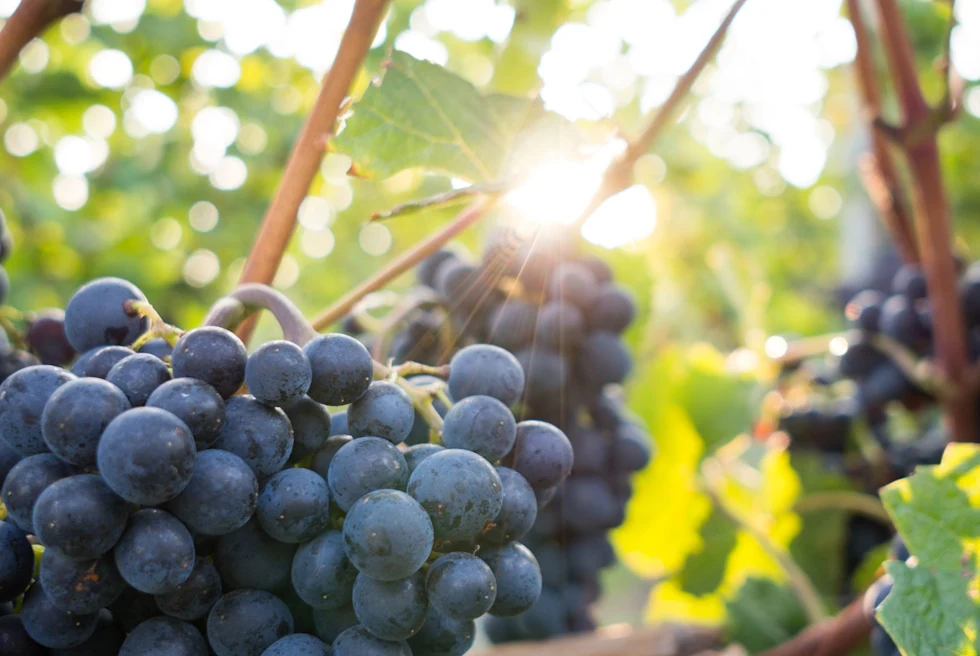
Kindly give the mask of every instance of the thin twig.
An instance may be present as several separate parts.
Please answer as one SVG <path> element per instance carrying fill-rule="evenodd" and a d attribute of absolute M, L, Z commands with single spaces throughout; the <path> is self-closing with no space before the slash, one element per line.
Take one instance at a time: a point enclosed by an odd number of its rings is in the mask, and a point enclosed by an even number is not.
<path fill-rule="evenodd" d="M 276 273 L 295 226 L 298 210 L 319 168 L 329 138 L 332 134 L 340 109 L 354 78 L 369 50 L 388 6 L 388 0 L 357 0 L 349 23 L 342 38 L 337 55 L 325 79 L 314 107 L 294 145 L 276 193 L 265 215 L 242 273 L 240 283 L 254 282 L 270 284 Z M 239 335 L 246 343 L 254 329 L 255 318 L 243 322 L 239 329 Z"/>
<path fill-rule="evenodd" d="M 957 274 L 953 256 L 950 211 L 941 168 L 936 131 L 917 129 L 932 120 L 932 111 L 924 97 L 918 81 L 914 55 L 904 19 L 895 0 L 877 0 L 882 30 L 882 39 L 903 114 L 904 130 L 915 138 L 906 140 L 902 146 L 913 182 L 914 220 L 921 261 L 926 276 L 937 360 L 940 370 L 957 394 L 942 399 L 944 409 L 950 420 L 952 440 L 957 441 L 976 441 L 975 425 L 976 417 L 972 398 L 962 392 L 970 369 L 964 325 L 957 289 Z"/>
<path fill-rule="evenodd" d="M 379 289 L 436 251 L 457 235 L 481 218 L 496 202 L 495 198 L 485 197 L 472 204 L 439 230 L 417 244 L 339 299 L 311 320 L 313 327 L 319 331 L 339 320 L 346 314 L 365 296 Z"/>
<path fill-rule="evenodd" d="M 827 510 L 844 511 L 862 515 L 885 524 L 891 524 L 891 520 L 880 500 L 874 495 L 848 491 L 827 491 L 807 494 L 799 499 L 794 506 L 794 510 L 799 513 L 804 513 Z"/>
<path fill-rule="evenodd" d="M 637 160 L 643 155 L 649 152 L 653 144 L 670 122 L 688 96 L 697 78 L 718 51 L 734 19 L 747 0 L 735 0 L 730 10 L 689 69 L 678 80 L 669 97 L 656 111 L 642 133 L 630 141 L 624 152 L 612 162 L 605 172 L 602 182 L 584 210 L 575 221 L 574 225 L 580 228 L 604 201 L 627 188 L 633 179 L 633 167 Z"/>
<path fill-rule="evenodd" d="M 786 550 L 773 542 L 771 538 L 738 512 L 726 504 L 718 491 L 716 480 L 721 474 L 719 462 L 708 459 L 704 464 L 704 474 L 701 487 L 711 500 L 713 505 L 740 528 L 748 533 L 771 558 L 777 562 L 786 575 L 790 586 L 801 605 L 810 623 L 814 624 L 823 621 L 826 617 L 824 606 L 819 594 L 807 575 Z M 712 471 L 713 464 L 719 471 Z"/>
<path fill-rule="evenodd" d="M 912 222 L 905 194 L 888 147 L 888 142 L 883 131 L 876 126 L 876 121 L 881 118 L 881 100 L 876 77 L 870 38 L 858 0 L 848 0 L 848 14 L 854 30 L 857 44 L 855 67 L 872 139 L 872 153 L 860 168 L 862 181 L 892 238 L 903 260 L 908 263 L 918 262 L 919 258 L 912 228 Z"/>
<path fill-rule="evenodd" d="M 23 47 L 41 34 L 51 23 L 64 16 L 81 11 L 83 0 L 22 0 L 18 7 L 6 22 L 0 32 L 0 82 L 4 79 L 13 67 Z"/>

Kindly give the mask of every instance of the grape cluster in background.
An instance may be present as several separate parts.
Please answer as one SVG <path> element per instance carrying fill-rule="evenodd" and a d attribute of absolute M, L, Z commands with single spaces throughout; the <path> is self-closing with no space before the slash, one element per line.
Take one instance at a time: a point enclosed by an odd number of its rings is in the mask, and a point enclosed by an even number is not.
<path fill-rule="evenodd" d="M 846 335 L 847 348 L 836 360 L 814 359 L 792 367 L 791 378 L 801 371 L 811 393 L 786 405 L 778 424 L 791 438 L 794 448 L 820 451 L 829 467 L 849 473 L 871 494 L 890 481 L 909 476 L 919 465 L 938 465 L 950 438 L 938 405 L 931 370 L 923 365 L 935 356 L 925 276 L 919 265 L 909 264 L 899 267 L 886 291 L 872 288 L 861 290 L 847 303 L 844 312 L 851 332 Z M 845 561 L 848 577 L 856 571 L 870 551 L 893 536 L 891 526 L 857 514 L 848 519 Z M 960 265 L 959 295 L 973 363 L 980 359 L 980 267 Z M 899 652 L 889 636 L 873 619 L 873 614 L 892 587 L 886 576 L 865 594 L 867 611 L 872 619 L 872 645 L 879 656 L 893 656 Z M 895 535 L 889 557 L 906 561 L 909 552 Z"/>
<path fill-rule="evenodd" d="M 215 654 L 219 656 L 356 655 L 462 655 L 472 646 L 479 616 L 518 616 L 534 606 L 542 590 L 542 574 L 534 554 L 520 542 L 535 522 L 538 498 L 560 486 L 574 466 L 572 446 L 562 430 L 549 422 L 516 418 L 511 409 L 525 393 L 525 373 L 515 356 L 493 344 L 473 344 L 456 352 L 448 367 L 387 368 L 375 362 L 361 342 L 340 333 L 317 335 L 301 347 L 289 341 L 268 341 L 249 355 L 239 337 L 221 326 L 208 325 L 183 332 L 162 322 L 138 288 L 123 279 L 102 278 L 81 286 L 67 305 L 60 327 L 39 344 L 38 355 L 60 348 L 63 357 L 18 369 L 0 385 L 0 430 L 3 436 L 2 500 L 7 514 L 0 524 L 0 652 L 22 654 Z M 421 431 L 434 443 L 404 444 Z M 427 376 L 402 379 L 410 370 Z"/>
<path fill-rule="evenodd" d="M 376 357 L 440 364 L 462 345 L 473 342 L 490 342 L 514 354 L 527 381 L 522 396 L 515 400 L 524 423 L 549 422 L 566 432 L 576 455 L 569 479 L 560 485 L 557 477 L 526 476 L 537 496 L 537 517 L 527 542 L 541 565 L 544 584 L 540 599 L 529 611 L 515 617 L 489 617 L 486 627 L 492 641 L 537 640 L 596 628 L 591 606 L 600 596 L 599 572 L 614 563 L 615 555 L 607 533 L 624 522 L 626 505 L 631 495 L 630 475 L 646 466 L 651 456 L 651 438 L 626 414 L 617 388 L 630 374 L 633 362 L 621 338 L 637 312 L 630 293 L 615 284 L 610 268 L 599 258 L 575 255 L 571 237 L 560 229 L 541 229 L 526 237 L 514 229 L 501 227 L 491 238 L 481 260 L 475 261 L 451 249 L 434 253 L 417 268 L 419 286 L 394 303 L 393 320 L 379 322 L 366 312 L 356 313 L 344 322 L 374 350 Z M 447 414 L 443 442 L 452 440 L 450 427 L 459 405 Z M 427 442 L 427 430 L 416 431 L 409 441 Z M 473 347 L 465 347 L 451 358 L 455 366 Z M 372 323 L 382 330 L 365 330 Z M 486 366 L 474 359 L 474 367 Z M 431 446 L 413 446 L 410 451 Z"/>

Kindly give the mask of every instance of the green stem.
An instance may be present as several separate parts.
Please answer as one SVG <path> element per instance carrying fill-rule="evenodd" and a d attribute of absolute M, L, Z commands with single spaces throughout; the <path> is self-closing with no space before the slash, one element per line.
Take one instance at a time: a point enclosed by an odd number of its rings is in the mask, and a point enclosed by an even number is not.
<path fill-rule="evenodd" d="M 891 524 L 891 519 L 878 498 L 872 495 L 849 491 L 828 491 L 811 493 L 799 499 L 794 506 L 794 510 L 799 513 L 805 513 L 826 510 L 841 510 L 864 516 L 886 524 Z"/>
<path fill-rule="evenodd" d="M 184 331 L 165 322 L 150 302 L 142 301 L 127 301 L 125 305 L 126 312 L 131 315 L 139 316 L 148 320 L 148 329 L 134 341 L 130 348 L 137 351 L 150 340 L 156 338 L 164 338 L 172 347 Z"/>
<path fill-rule="evenodd" d="M 413 405 L 429 426 L 433 434 L 430 439 L 441 438 L 443 423 L 442 418 L 436 410 L 432 402 L 434 391 L 428 386 L 418 387 L 413 385 L 403 377 L 402 371 L 412 371 L 412 367 L 423 369 L 436 370 L 440 369 L 414 363 L 406 363 L 397 367 L 389 367 L 375 361 L 374 366 L 375 379 L 389 380 L 405 391 L 412 401 Z"/>
<path fill-rule="evenodd" d="M 795 595 L 801 604 L 810 624 L 814 624 L 827 618 L 822 600 L 813 583 L 788 552 L 781 546 L 773 542 L 770 537 L 737 511 L 725 504 L 718 490 L 718 480 L 722 475 L 722 465 L 716 461 L 708 460 L 705 464 L 705 474 L 701 479 L 701 487 L 711 500 L 716 508 L 754 539 L 760 546 L 783 570 Z"/>

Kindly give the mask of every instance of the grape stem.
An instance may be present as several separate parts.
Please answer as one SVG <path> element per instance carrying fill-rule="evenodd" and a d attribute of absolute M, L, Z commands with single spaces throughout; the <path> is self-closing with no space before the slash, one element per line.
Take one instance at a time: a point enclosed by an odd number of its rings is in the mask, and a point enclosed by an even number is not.
<path fill-rule="evenodd" d="M 265 215 L 242 273 L 240 283 L 271 283 L 275 275 L 295 227 L 298 210 L 318 171 L 329 139 L 336 130 L 335 125 L 355 77 L 369 51 L 389 4 L 387 0 L 356 0 L 350 21 L 344 33 L 335 59 L 325 78 L 315 105 L 294 144 L 275 195 Z M 239 327 L 239 336 L 247 343 L 254 328 L 254 321 L 248 320 Z"/>
<path fill-rule="evenodd" d="M 153 306 L 147 301 L 130 300 L 123 305 L 127 315 L 147 318 L 149 328 L 132 343 L 131 348 L 137 351 L 150 340 L 156 338 L 163 338 L 173 347 L 184 331 L 165 322 Z"/>
<path fill-rule="evenodd" d="M 265 309 L 271 312 L 281 327 L 284 339 L 301 346 L 317 336 L 317 332 L 311 327 L 298 307 L 284 294 L 266 285 L 257 283 L 246 283 L 238 287 L 230 294 L 213 305 L 202 325 L 226 327 L 230 329 L 244 321 L 257 310 Z"/>
<path fill-rule="evenodd" d="M 938 107 L 931 107 L 923 95 L 911 40 L 899 6 L 895 0 L 876 0 L 881 28 L 881 40 L 902 115 L 898 144 L 906 159 L 913 193 L 914 225 L 927 287 L 938 367 L 955 392 L 942 398 L 943 409 L 949 421 L 953 441 L 972 442 L 977 440 L 975 405 L 964 385 L 969 380 L 970 368 L 964 323 L 957 288 L 957 275 L 953 254 L 950 209 L 945 188 L 938 144 L 938 133 L 941 127 L 955 116 L 952 84 L 948 72 L 945 80 L 946 96 Z M 956 15 L 951 11 L 951 22 Z"/>
<path fill-rule="evenodd" d="M 343 296 L 312 319 L 312 325 L 317 330 L 321 330 L 338 321 L 354 307 L 362 298 L 379 289 L 435 252 L 486 214 L 498 202 L 496 197 L 483 197 L 470 205 L 443 227 L 405 252 L 382 269 Z"/>
<path fill-rule="evenodd" d="M 793 509 L 799 513 L 804 513 L 828 510 L 841 510 L 861 515 L 888 525 L 892 522 L 880 500 L 873 495 L 849 491 L 827 491 L 807 494 L 798 500 Z"/>
<path fill-rule="evenodd" d="M 83 0 L 22 0 L 0 31 L 0 82 L 10 73 L 22 49 L 35 38 L 39 36 L 49 25 L 60 18 L 81 11 Z"/>
<path fill-rule="evenodd" d="M 720 492 L 724 476 L 724 466 L 718 461 L 712 458 L 705 461 L 700 479 L 700 487 L 711 500 L 714 506 L 740 528 L 750 535 L 769 556 L 779 565 L 786 575 L 792 590 L 802 606 L 810 624 L 815 624 L 827 618 L 821 597 L 807 575 L 786 550 L 773 542 L 767 534 L 739 512 L 725 503 Z"/>
<path fill-rule="evenodd" d="M 412 400 L 413 405 L 429 426 L 433 434 L 432 439 L 437 441 L 437 436 L 441 437 L 443 422 L 442 418 L 434 407 L 433 400 L 437 388 L 444 388 L 445 383 L 421 386 L 413 385 L 403 377 L 418 374 L 426 374 L 444 377 L 448 376 L 449 370 L 448 365 L 433 367 L 416 363 L 406 363 L 396 366 L 387 366 L 375 361 L 374 366 L 374 374 L 376 379 L 387 380 L 399 386 Z"/>
<path fill-rule="evenodd" d="M 855 61 L 856 76 L 863 98 L 864 112 L 868 121 L 872 145 L 871 152 L 866 155 L 859 168 L 862 182 L 892 238 L 903 261 L 907 263 L 919 263 L 918 249 L 911 226 L 912 222 L 906 194 L 903 188 L 886 138 L 877 121 L 881 112 L 881 96 L 876 77 L 873 51 L 866 24 L 858 0 L 847 0 L 849 18 L 854 30 L 857 46 Z"/>

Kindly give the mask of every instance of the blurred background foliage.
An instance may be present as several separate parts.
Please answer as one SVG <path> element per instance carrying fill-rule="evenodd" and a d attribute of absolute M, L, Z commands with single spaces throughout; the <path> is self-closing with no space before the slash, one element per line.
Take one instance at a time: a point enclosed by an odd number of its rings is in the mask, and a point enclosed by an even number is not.
<path fill-rule="evenodd" d="M 745 589 L 770 605 L 782 599 L 754 577 L 780 582 L 784 574 L 754 540 L 717 514 L 698 482 L 708 462 L 728 503 L 794 556 L 829 599 L 840 591 L 843 518 L 838 512 L 800 516 L 791 509 L 802 491 L 841 489 L 842 478 L 764 435 L 751 439 L 775 371 L 765 355 L 778 355 L 782 339 L 840 329 L 840 299 L 869 280 L 886 279 L 896 262 L 860 184 L 857 165 L 868 139 L 850 67 L 856 43 L 838 0 L 748 0 L 716 60 L 701 77 L 680 120 L 634 168 L 643 200 L 584 230 L 586 247 L 604 256 L 637 297 L 643 318 L 628 336 L 640 363 L 629 392 L 631 406 L 657 437 L 659 457 L 638 479 L 628 521 L 615 538 L 622 559 L 642 580 L 617 570 L 609 575 L 603 618 L 612 621 L 685 617 L 718 622 Z M 211 303 L 234 286 L 293 140 L 334 57 L 353 0 L 90 0 L 83 14 L 69 17 L 26 48 L 16 71 L 0 87 L 0 205 L 14 232 L 11 304 L 23 310 L 62 305 L 81 282 L 104 274 L 125 277 L 138 284 L 166 318 L 184 327 L 195 326 Z M 626 136 L 638 132 L 706 42 L 731 3 L 726 0 L 395 0 L 355 90 L 363 92 L 392 48 L 444 65 L 484 91 L 541 95 L 546 107 L 598 133 L 617 125 Z M 370 213 L 449 188 L 450 180 L 410 170 L 381 181 L 349 177 L 350 157 L 330 152 L 300 213 L 296 234 L 274 282 L 311 315 L 446 220 L 452 210 L 430 211 L 381 224 L 366 224 Z M 966 90 L 964 117 L 942 134 L 943 157 L 961 251 L 967 255 L 980 234 L 977 164 L 980 156 L 980 85 Z M 942 91 L 935 67 L 949 19 L 945 3 L 911 0 L 901 3 L 912 28 L 925 90 L 935 99 Z M 980 2 L 960 1 L 952 62 L 971 86 L 980 78 Z M 18 0 L 0 0 L 0 20 L 12 13 Z M 462 240 L 478 251 L 479 229 Z M 262 322 L 262 337 L 276 334 L 270 321 Z M 784 611 L 779 620 L 791 624 L 799 618 Z M 520 216 L 520 220 L 550 220 L 555 216 Z"/>

